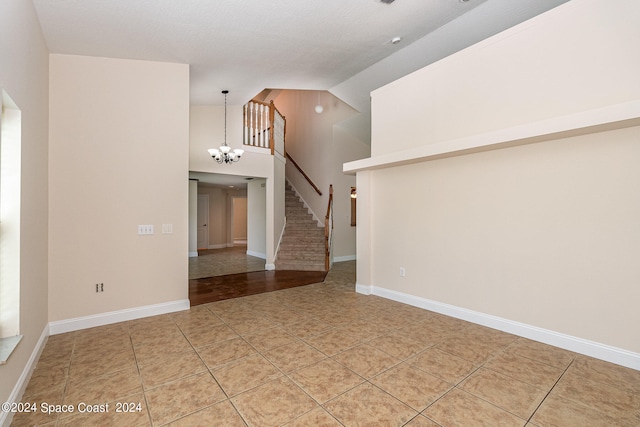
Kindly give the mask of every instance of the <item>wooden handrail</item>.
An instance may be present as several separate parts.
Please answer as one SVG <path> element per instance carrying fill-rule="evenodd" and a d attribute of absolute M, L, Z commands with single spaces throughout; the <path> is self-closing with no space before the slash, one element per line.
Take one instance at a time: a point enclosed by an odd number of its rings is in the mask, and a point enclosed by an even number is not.
<path fill-rule="evenodd" d="M 264 106 L 269 107 L 270 105 L 271 104 L 266 102 L 255 100 L 256 99 L 250 101 L 256 104 L 260 104 Z"/>
<path fill-rule="evenodd" d="M 333 203 L 333 188 L 331 183 L 329 190 L 329 197 L 325 219 L 325 270 L 329 272 L 330 266 L 330 258 L 332 241 L 333 225 L 333 211 L 332 207 Z"/>
<path fill-rule="evenodd" d="M 320 190 L 304 171 L 301 168 L 295 161 L 288 152 L 286 152 L 286 156 L 303 176 L 307 181 L 313 188 L 317 193 L 318 195 L 322 195 L 322 193 Z"/>

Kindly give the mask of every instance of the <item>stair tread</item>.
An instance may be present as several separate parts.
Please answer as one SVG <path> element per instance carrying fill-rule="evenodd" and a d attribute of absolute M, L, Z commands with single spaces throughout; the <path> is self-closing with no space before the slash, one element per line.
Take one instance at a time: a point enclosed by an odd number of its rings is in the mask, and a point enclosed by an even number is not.
<path fill-rule="evenodd" d="M 325 247 L 324 227 L 320 226 L 293 188 L 287 183 L 285 187 L 285 213 L 287 221 L 275 264 L 277 269 L 311 270 L 318 271 L 324 271 Z"/>

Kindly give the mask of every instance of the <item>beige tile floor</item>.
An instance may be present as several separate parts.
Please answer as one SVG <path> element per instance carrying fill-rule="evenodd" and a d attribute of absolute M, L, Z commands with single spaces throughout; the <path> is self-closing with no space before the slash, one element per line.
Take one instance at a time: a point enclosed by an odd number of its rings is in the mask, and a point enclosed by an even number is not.
<path fill-rule="evenodd" d="M 247 248 L 246 244 L 232 247 L 205 251 L 199 257 L 189 257 L 189 279 L 194 279 L 256 271 L 261 271 L 265 269 L 265 260 L 257 257 L 251 256 L 246 254 Z"/>
<path fill-rule="evenodd" d="M 103 426 L 350 426 L 640 426 L 640 372 L 374 296 L 359 295 L 354 292 L 354 263 L 339 263 L 323 283 L 193 307 L 189 311 L 153 317 L 50 337 L 22 401 L 62 405 L 109 404 L 109 413 L 19 414 L 12 425 Z M 122 414 L 115 410 L 130 409 Z"/>

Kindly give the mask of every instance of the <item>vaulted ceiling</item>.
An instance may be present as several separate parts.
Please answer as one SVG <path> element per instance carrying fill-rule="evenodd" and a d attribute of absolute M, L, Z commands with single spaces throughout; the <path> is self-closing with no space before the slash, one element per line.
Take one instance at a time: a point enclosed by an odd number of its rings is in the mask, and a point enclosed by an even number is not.
<path fill-rule="evenodd" d="M 190 64 L 191 104 L 222 104 L 223 98 L 219 95 L 222 89 L 230 89 L 229 104 L 241 105 L 266 88 L 328 90 L 346 81 L 384 59 L 398 55 L 391 65 L 380 68 L 372 82 L 359 82 L 360 98 L 366 100 L 373 86 L 397 78 L 398 69 L 411 71 L 558 5 L 566 0 L 396 0 L 390 3 L 372 0 L 200 0 L 33 0 L 49 50 L 54 53 L 185 63 Z M 460 22 L 453 33 L 438 42 L 437 49 L 402 55 L 400 51 L 453 22 Z M 391 42 L 397 37 L 402 39 L 396 43 Z"/>

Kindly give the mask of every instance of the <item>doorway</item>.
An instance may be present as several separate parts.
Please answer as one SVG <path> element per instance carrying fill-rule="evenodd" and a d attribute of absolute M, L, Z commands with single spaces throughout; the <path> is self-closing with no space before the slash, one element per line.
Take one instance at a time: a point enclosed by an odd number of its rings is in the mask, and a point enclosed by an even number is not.
<path fill-rule="evenodd" d="M 233 223 L 231 228 L 233 232 L 232 240 L 234 245 L 247 245 L 247 196 L 242 197 L 232 197 L 232 221 Z"/>
<path fill-rule="evenodd" d="M 209 248 L 209 235 L 208 231 L 209 217 L 209 195 L 203 194 L 199 194 L 197 204 L 197 250 L 205 250 Z"/>

